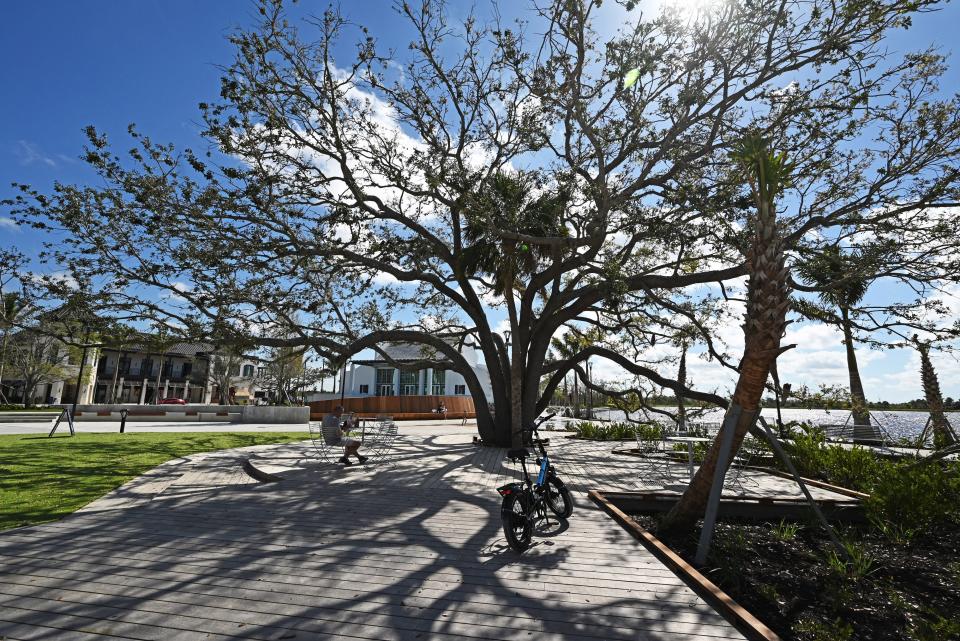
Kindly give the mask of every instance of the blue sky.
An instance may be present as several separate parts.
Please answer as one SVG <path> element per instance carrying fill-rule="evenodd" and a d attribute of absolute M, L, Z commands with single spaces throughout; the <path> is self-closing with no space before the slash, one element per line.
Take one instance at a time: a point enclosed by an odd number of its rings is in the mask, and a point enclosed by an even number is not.
<path fill-rule="evenodd" d="M 48 1 L 2 3 L 0 16 L 0 198 L 9 195 L 9 182 L 18 181 L 49 189 L 54 181 L 83 183 L 94 179 L 78 159 L 84 140 L 82 129 L 91 123 L 120 143 L 131 121 L 155 140 L 203 149 L 206 143 L 198 138 L 198 102 L 217 99 L 219 72 L 216 65 L 229 63 L 233 51 L 226 38 L 232 29 L 253 23 L 254 5 L 240 0 L 208 0 L 201 2 L 180 0 Z M 801 325 L 794 327 L 806 344 L 791 357 L 789 373 L 781 367 L 783 380 L 812 383 L 819 380 L 842 384 L 846 373 L 838 337 L 819 326 Z M 863 352 L 863 361 L 868 397 L 898 400 L 920 396 L 915 356 L 906 352 Z M 953 3 L 940 12 L 915 18 L 914 28 L 888 40 L 893 51 L 916 50 L 934 42 L 948 49 L 960 24 L 960 7 Z M 356 22 L 364 24 L 385 44 L 403 48 L 408 36 L 397 30 L 398 21 L 387 0 L 356 0 L 342 5 Z M 15 245 L 30 255 L 39 250 L 40 238 L 30 231 L 13 227 L 0 211 L 0 246 Z M 960 365 L 949 356 L 937 359 L 945 395 L 960 397 Z M 694 363 L 691 369 L 695 384 L 724 387 L 724 376 L 707 365 Z M 960 68 L 951 68 L 942 84 L 950 94 L 960 89 Z M 304 1 L 294 11 L 322 12 L 328 3 Z M 610 1 L 603 17 L 612 30 L 618 19 Z M 467 11 L 469 3 L 451 2 L 456 11 Z M 515 4 L 503 1 L 504 12 Z"/>

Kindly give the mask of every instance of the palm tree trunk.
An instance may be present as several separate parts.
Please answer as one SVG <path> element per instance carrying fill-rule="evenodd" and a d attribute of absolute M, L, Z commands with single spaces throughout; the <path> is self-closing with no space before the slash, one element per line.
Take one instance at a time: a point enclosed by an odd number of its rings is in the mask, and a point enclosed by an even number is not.
<path fill-rule="evenodd" d="M 676 394 L 678 410 L 677 418 L 678 428 L 681 430 L 686 430 L 686 415 L 683 396 L 679 392 Z M 681 354 L 678 369 L 678 382 L 682 385 L 686 385 L 686 355 L 687 347 L 685 342 L 681 347 Z"/>
<path fill-rule="evenodd" d="M 778 232 L 773 202 L 758 194 L 758 213 L 753 243 L 746 257 L 749 276 L 746 316 L 744 327 L 745 346 L 739 369 L 739 378 L 721 429 L 721 435 L 728 430 L 734 430 L 731 454 L 738 450 L 747 432 L 753 425 L 771 368 L 780 352 L 780 341 L 786 325 L 785 319 L 789 304 L 788 269 Z M 662 530 L 691 531 L 704 512 L 717 469 L 722 439 L 719 435 L 711 445 L 702 464 L 687 489 L 660 524 Z M 732 456 L 727 461 L 728 468 Z"/>
<path fill-rule="evenodd" d="M 849 310 L 844 307 L 840 307 L 849 378 L 852 409 L 854 424 L 858 426 L 870 426 L 870 419 L 853 343 L 852 328 L 849 316 Z"/>
<path fill-rule="evenodd" d="M 956 443 L 955 435 L 951 429 L 944 413 L 943 401 L 938 378 L 929 356 L 929 345 L 919 342 L 914 338 L 921 356 L 921 377 L 926 400 L 929 408 L 933 432 L 934 449 L 940 449 Z"/>

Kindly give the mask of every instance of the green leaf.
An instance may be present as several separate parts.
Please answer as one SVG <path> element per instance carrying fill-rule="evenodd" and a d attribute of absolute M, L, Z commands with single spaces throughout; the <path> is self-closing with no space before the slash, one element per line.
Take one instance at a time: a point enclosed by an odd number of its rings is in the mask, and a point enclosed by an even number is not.
<path fill-rule="evenodd" d="M 639 78 L 641 72 L 640 67 L 629 70 L 625 75 L 623 83 L 623 88 L 628 89 L 634 85 Z"/>

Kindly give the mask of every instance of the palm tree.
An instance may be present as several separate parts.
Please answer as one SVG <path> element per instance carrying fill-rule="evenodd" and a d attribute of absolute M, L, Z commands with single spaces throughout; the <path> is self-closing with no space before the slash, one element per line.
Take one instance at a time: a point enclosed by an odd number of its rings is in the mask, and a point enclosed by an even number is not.
<path fill-rule="evenodd" d="M 28 307 L 26 301 L 22 295 L 16 292 L 9 292 L 3 294 L 0 300 L 0 329 L 3 333 L 2 346 L 2 351 L 0 351 L 0 401 L 5 402 L 8 401 L 3 393 L 2 383 L 10 330 L 23 315 Z"/>
<path fill-rule="evenodd" d="M 870 419 L 854 347 L 852 314 L 856 314 L 856 307 L 863 299 L 871 283 L 868 272 L 871 261 L 862 252 L 854 251 L 844 254 L 836 244 L 828 247 L 820 254 L 798 266 L 798 272 L 802 280 L 820 291 L 819 298 L 822 305 L 839 310 L 839 318 L 829 310 L 807 303 L 800 303 L 797 310 L 806 316 L 840 327 L 843 332 L 848 372 L 852 411 L 855 425 L 870 426 Z"/>
<path fill-rule="evenodd" d="M 573 358 L 591 342 L 591 337 L 581 335 L 578 331 L 571 330 L 560 336 L 556 336 L 551 339 L 551 344 L 558 357 L 562 360 L 568 360 Z M 573 381 L 573 396 L 574 408 L 573 413 L 575 417 L 580 417 L 579 376 L 574 372 Z"/>
<path fill-rule="evenodd" d="M 724 420 L 720 435 L 710 447 L 701 466 L 685 492 L 663 520 L 660 527 L 666 530 L 691 530 L 704 511 L 717 468 L 723 434 L 733 429 L 732 453 L 738 450 L 748 430 L 753 426 L 771 368 L 781 350 L 779 343 L 785 327 L 789 300 L 788 272 L 776 218 L 775 200 L 787 182 L 791 168 L 784 156 L 770 153 L 766 142 L 759 137 L 749 136 L 739 145 L 732 156 L 746 171 L 757 208 L 752 244 L 746 256 L 749 277 L 744 331 L 745 337 L 744 353 L 739 366 L 739 378 Z"/>
<path fill-rule="evenodd" d="M 688 345 L 685 340 L 681 342 L 680 348 L 681 352 L 678 367 L 677 379 L 680 384 L 685 386 L 687 383 L 686 357 L 687 355 Z M 677 425 L 680 430 L 685 430 L 687 423 L 686 410 L 683 396 L 680 392 L 676 393 L 677 405 Z"/>
<path fill-rule="evenodd" d="M 934 448 L 938 450 L 956 443 L 957 439 L 944 413 L 944 404 L 937 375 L 929 356 L 930 343 L 921 342 L 915 334 L 912 340 L 920 354 L 921 360 L 921 378 L 926 400 L 929 408 L 931 425 L 933 430 L 933 436 Z"/>
<path fill-rule="evenodd" d="M 537 187 L 533 178 L 524 174 L 511 175 L 500 173 L 493 175 L 466 218 L 465 239 L 470 245 L 464 249 L 462 266 L 466 275 L 488 274 L 491 278 L 490 285 L 496 295 L 504 296 L 509 318 L 511 335 L 513 339 L 509 365 L 510 379 L 510 420 L 513 447 L 522 446 L 522 416 L 523 364 L 526 358 L 527 328 L 521 328 L 515 298 L 516 291 L 522 293 L 523 276 L 533 274 L 545 258 L 547 251 L 542 247 L 506 238 L 501 232 L 506 231 L 537 237 L 556 237 L 569 235 L 567 229 L 560 223 L 567 200 L 566 192 L 562 190 L 533 197 Z"/>
<path fill-rule="evenodd" d="M 164 368 L 164 361 L 166 356 L 170 349 L 180 342 L 180 338 L 170 333 L 168 329 L 163 325 L 156 325 L 152 334 L 148 336 L 145 342 L 147 349 L 158 357 L 158 365 L 153 398 L 153 404 L 155 404 L 160 400 L 161 388 L 160 386 Z M 143 381 L 142 384 L 146 387 L 150 372 L 144 373 L 141 372 Z"/>

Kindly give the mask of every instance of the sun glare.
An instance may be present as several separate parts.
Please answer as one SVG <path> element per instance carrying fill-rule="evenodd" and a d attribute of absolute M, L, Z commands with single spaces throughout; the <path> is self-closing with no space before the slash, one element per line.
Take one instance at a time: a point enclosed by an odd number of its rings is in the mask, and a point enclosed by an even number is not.
<path fill-rule="evenodd" d="M 705 12 L 709 12 L 714 10 L 729 0 L 665 0 L 661 5 L 664 9 L 693 17 Z"/>

